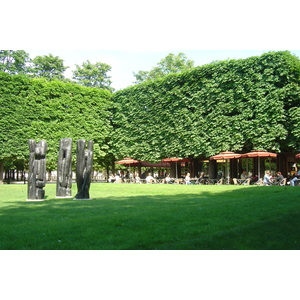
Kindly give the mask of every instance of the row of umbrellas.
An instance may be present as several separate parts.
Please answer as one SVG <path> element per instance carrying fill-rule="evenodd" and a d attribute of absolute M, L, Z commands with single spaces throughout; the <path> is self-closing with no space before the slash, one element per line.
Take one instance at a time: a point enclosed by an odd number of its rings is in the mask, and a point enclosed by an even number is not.
<path fill-rule="evenodd" d="M 228 165 L 230 159 L 245 158 L 258 158 L 258 176 L 260 179 L 260 158 L 271 158 L 269 157 L 276 158 L 278 154 L 270 152 L 253 150 L 253 151 L 250 152 L 245 154 L 241 154 L 235 153 L 230 151 L 222 152 L 220 154 L 210 157 L 211 160 L 226 160 Z M 227 165 L 228 183 L 230 179 L 229 171 L 229 169 Z"/>
<path fill-rule="evenodd" d="M 215 155 L 210 157 L 210 160 L 226 160 L 229 165 L 229 159 L 246 158 L 258 158 L 258 175 L 260 179 L 260 158 L 276 158 L 278 154 L 270 152 L 254 150 L 250 152 L 245 154 L 240 154 L 229 151 L 219 153 L 221 154 Z M 166 158 L 161 160 L 161 163 L 158 163 L 154 166 L 161 167 L 168 167 L 169 163 L 176 162 L 187 162 L 192 161 L 188 158 Z M 141 162 L 140 160 L 136 160 L 131 158 L 123 158 L 125 159 L 115 162 L 118 164 L 124 164 L 129 166 L 136 166 L 140 164 L 141 163 L 147 163 L 145 162 Z M 177 177 L 177 163 L 176 165 L 176 179 Z M 229 176 L 229 172 L 227 172 L 228 174 L 228 180 L 230 179 Z M 298 154 L 298 158 L 300 158 L 300 154 Z M 155 164 L 150 164 L 152 166 Z"/>
<path fill-rule="evenodd" d="M 123 164 L 128 166 L 128 167 L 141 165 L 147 167 L 170 167 L 170 163 L 175 162 L 188 162 L 192 160 L 188 158 L 168 158 L 162 159 L 160 163 L 152 164 L 154 163 L 149 163 L 145 161 L 136 160 L 128 157 L 129 158 L 123 158 L 125 159 L 116 162 L 116 164 Z M 177 164 L 176 165 L 176 178 L 178 177 Z"/>

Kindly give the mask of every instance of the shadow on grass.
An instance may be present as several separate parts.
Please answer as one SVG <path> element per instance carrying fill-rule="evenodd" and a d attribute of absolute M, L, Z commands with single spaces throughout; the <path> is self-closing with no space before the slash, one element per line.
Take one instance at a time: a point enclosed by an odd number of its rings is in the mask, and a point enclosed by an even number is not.
<path fill-rule="evenodd" d="M 281 187 L 274 187 L 233 188 L 220 192 L 216 189 L 207 190 L 198 188 L 184 193 L 179 189 L 174 194 L 164 194 L 158 191 L 151 196 L 148 191 L 138 195 L 134 193 L 123 196 L 117 192 L 115 196 L 98 196 L 89 201 L 75 201 L 71 199 L 56 199 L 49 196 L 45 202 L 7 201 L 1 210 L 0 249 L 150 249 L 292 249 L 300 249 L 298 229 L 300 224 L 300 205 L 296 198 L 297 191 Z"/>

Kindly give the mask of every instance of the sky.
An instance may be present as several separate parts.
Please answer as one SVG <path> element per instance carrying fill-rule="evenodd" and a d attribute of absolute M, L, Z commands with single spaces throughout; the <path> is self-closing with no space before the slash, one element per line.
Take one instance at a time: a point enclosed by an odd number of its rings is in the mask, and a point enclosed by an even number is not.
<path fill-rule="evenodd" d="M 216 60 L 237 59 L 260 55 L 271 50 L 171 50 L 173 49 L 162 51 L 158 50 L 154 51 L 138 50 L 54 50 L 37 50 L 23 49 L 33 58 L 39 55 L 45 55 L 52 54 L 64 60 L 64 65 L 69 67 L 64 74 L 68 78 L 72 78 L 72 70 L 74 70 L 76 64 L 81 65 L 84 61 L 89 60 L 93 63 L 99 62 L 107 64 L 111 66 L 111 70 L 108 74 L 111 78 L 112 82 L 111 86 L 116 90 L 123 89 L 133 84 L 135 79 L 133 72 L 137 73 L 139 70 L 149 71 L 156 66 L 159 61 L 170 53 L 178 54 L 178 53 L 182 52 L 186 55 L 188 59 L 193 60 L 195 66 L 198 66 L 209 63 Z M 294 54 L 300 58 L 300 50 L 290 50 L 292 54 Z"/>
<path fill-rule="evenodd" d="M 64 60 L 66 66 L 70 66 L 65 75 L 71 78 L 75 63 L 79 65 L 88 59 L 93 63 L 97 61 L 109 64 L 112 68 L 110 74 L 113 88 L 117 90 L 122 89 L 132 84 L 135 79 L 133 73 L 141 70 L 149 71 L 163 58 L 169 54 L 182 52 L 198 66 L 216 60 L 244 58 L 269 51 L 260 49 L 285 50 L 291 49 L 300 49 L 300 39 L 298 39 L 298 11 L 296 7 L 297 0 L 286 0 L 282 6 L 269 0 L 240 1 L 236 0 L 217 0 L 211 1 L 197 0 L 173 1 L 161 0 L 154 0 L 150 2 L 143 0 L 123 0 L 99 1 L 89 0 L 81 1 L 53 0 L 42 6 L 39 0 L 15 0 L 18 4 L 18 9 L 14 10 L 14 22 L 11 22 L 11 15 L 7 13 L 1 16 L 0 25 L 7 30 L 1 30 L 0 49 L 19 49 L 26 50 L 32 58 L 38 55 L 46 55 L 50 53 Z M 300 56 L 299 50 L 292 51 Z M 10 10 L 12 6 L 8 5 L 6 9 Z M 6 3 L 2 7 L 4 12 Z"/>

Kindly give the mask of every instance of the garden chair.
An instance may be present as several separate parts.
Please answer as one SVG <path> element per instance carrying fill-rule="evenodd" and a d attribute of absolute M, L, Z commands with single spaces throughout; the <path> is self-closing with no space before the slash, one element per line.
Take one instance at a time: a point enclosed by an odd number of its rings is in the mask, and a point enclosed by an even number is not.
<path fill-rule="evenodd" d="M 285 178 L 278 184 L 281 186 L 285 186 L 287 182 L 287 178 Z"/>
<path fill-rule="evenodd" d="M 254 183 L 254 185 L 263 185 L 263 181 L 260 177 L 257 182 Z"/>
<path fill-rule="evenodd" d="M 251 179 L 249 178 L 242 184 L 245 185 L 250 185 Z"/>
<path fill-rule="evenodd" d="M 222 185 L 224 183 L 224 179 L 223 178 L 219 179 L 216 183 L 216 185 Z"/>

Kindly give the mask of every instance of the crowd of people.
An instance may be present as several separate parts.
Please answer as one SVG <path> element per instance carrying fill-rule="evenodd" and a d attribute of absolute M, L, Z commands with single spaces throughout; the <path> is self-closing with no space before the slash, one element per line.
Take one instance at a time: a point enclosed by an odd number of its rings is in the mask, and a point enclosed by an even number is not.
<path fill-rule="evenodd" d="M 284 177 L 280 171 L 276 172 L 275 175 L 271 175 L 271 172 L 267 170 L 264 175 L 262 180 L 260 183 L 258 176 L 251 177 L 247 176 L 247 172 L 245 171 L 244 170 L 240 178 L 245 180 L 250 178 L 251 179 L 251 183 L 256 184 L 256 183 L 268 186 L 271 185 L 287 185 L 294 186 L 298 179 L 300 184 L 300 168 L 298 172 L 294 171 L 293 173 L 289 173 L 287 178 L 284 178 Z"/>
<path fill-rule="evenodd" d="M 150 172 L 145 172 L 141 175 L 141 179 L 137 173 L 130 173 L 128 170 L 126 173 L 122 172 L 121 173 L 111 174 L 109 177 L 108 182 L 113 183 L 131 182 L 132 183 L 144 183 L 148 184 L 155 183 L 174 184 L 179 183 L 188 185 L 193 184 L 204 184 L 209 182 L 209 178 L 202 171 L 198 178 L 191 179 L 190 173 L 186 173 L 185 177 L 179 178 L 171 178 L 170 173 L 166 173 L 164 177 L 158 178 L 157 174 L 152 175 Z M 298 179 L 300 184 L 300 168 L 299 171 L 295 171 L 287 177 L 289 178 L 285 178 L 279 170 L 273 177 L 270 172 L 271 171 L 266 171 L 262 179 L 258 179 L 260 178 L 256 175 L 254 177 L 250 171 L 249 173 L 245 170 L 243 170 L 240 176 L 239 180 L 240 184 L 250 184 L 273 185 L 286 185 L 295 186 Z M 222 172 L 219 172 L 218 175 L 219 179 L 222 177 Z"/>

